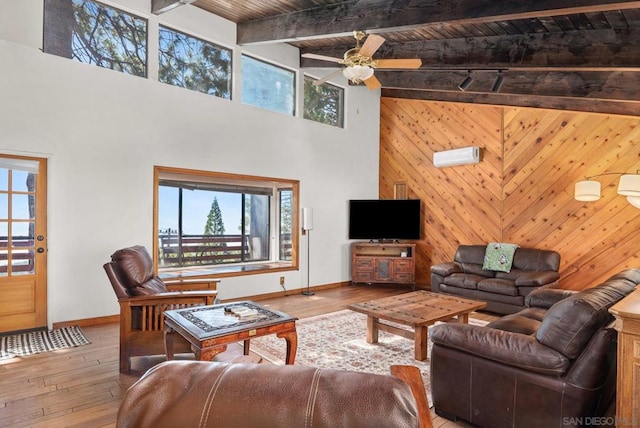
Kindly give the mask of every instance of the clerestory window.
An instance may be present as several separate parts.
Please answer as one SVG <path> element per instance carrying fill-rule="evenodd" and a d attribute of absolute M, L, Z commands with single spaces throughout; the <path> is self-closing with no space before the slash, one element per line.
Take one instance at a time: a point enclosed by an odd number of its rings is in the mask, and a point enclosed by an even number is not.
<path fill-rule="evenodd" d="M 232 54 L 231 50 L 160 25 L 159 32 L 159 81 L 168 84 L 193 90 L 231 100 L 232 68 Z"/>
<path fill-rule="evenodd" d="M 164 167 L 155 167 L 156 200 L 154 214 L 154 229 L 158 272 L 163 273 L 179 272 L 183 275 L 190 272 L 196 275 L 215 275 L 221 273 L 253 273 L 257 271 L 297 267 L 297 239 L 294 233 L 297 222 L 298 181 Z"/>
<path fill-rule="evenodd" d="M 344 128 L 344 89 L 340 87 L 327 83 L 323 83 L 319 85 L 314 85 L 315 79 L 305 75 L 304 80 L 304 97 L 303 118 L 334 126 Z"/>
<path fill-rule="evenodd" d="M 72 59 L 84 63 L 91 64 L 144 78 L 147 74 L 147 20 L 115 8 L 90 0 L 44 0 L 44 52 Z"/>
<path fill-rule="evenodd" d="M 242 103 L 285 114 L 295 116 L 295 79 L 296 75 L 294 71 L 242 54 Z"/>

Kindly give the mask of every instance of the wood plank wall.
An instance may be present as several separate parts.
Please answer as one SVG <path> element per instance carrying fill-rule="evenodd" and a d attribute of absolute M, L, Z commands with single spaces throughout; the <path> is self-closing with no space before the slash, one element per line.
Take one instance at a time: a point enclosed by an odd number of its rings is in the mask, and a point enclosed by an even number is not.
<path fill-rule="evenodd" d="M 488 106 L 388 98 L 381 98 L 380 165 L 379 198 L 393 198 L 395 182 L 407 182 L 409 197 L 422 199 L 422 237 L 417 246 L 417 283 L 430 284 L 429 268 L 433 264 L 452 260 L 458 243 L 485 244 L 492 241 L 517 243 L 522 246 L 557 250 L 561 255 L 561 287 L 580 290 L 595 285 L 626 267 L 640 267 L 640 210 L 627 203 L 626 198 L 615 193 L 619 175 L 606 175 L 596 179 L 602 183 L 602 198 L 596 202 L 581 202 L 574 200 L 574 184 L 587 176 L 609 172 L 635 172 L 640 170 L 640 117 L 619 116 L 526 108 Z M 433 152 L 468 146 L 480 146 L 482 159 L 479 164 L 435 169 L 432 163 Z"/>

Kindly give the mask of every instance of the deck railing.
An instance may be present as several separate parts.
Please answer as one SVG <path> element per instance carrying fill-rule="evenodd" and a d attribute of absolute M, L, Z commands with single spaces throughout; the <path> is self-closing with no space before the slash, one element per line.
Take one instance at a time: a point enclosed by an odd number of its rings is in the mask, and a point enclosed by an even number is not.
<path fill-rule="evenodd" d="M 183 235 L 181 239 L 177 235 L 159 234 L 159 267 L 180 267 L 204 265 L 222 264 L 269 260 L 269 255 L 256 248 L 252 248 L 250 241 L 246 236 L 243 240 L 242 235 Z M 283 259 L 288 260 L 291 256 L 291 243 L 290 234 L 281 236 Z"/>

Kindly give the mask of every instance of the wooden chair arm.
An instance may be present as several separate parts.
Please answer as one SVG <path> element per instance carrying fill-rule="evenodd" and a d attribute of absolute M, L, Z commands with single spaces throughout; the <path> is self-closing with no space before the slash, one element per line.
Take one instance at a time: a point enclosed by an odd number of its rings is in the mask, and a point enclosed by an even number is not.
<path fill-rule="evenodd" d="M 410 388 L 417 403 L 421 428 L 432 428 L 431 414 L 429 409 L 429 405 L 421 375 L 421 374 L 418 368 L 414 366 L 396 365 L 391 365 L 390 370 L 391 374 L 403 380 Z"/>
<path fill-rule="evenodd" d="M 199 290 L 217 290 L 217 286 L 220 281 L 218 280 L 189 279 L 168 279 L 163 281 L 169 290 L 174 291 Z"/>
<path fill-rule="evenodd" d="M 159 293 L 153 295 L 143 296 L 132 296 L 119 299 L 119 303 L 128 305 L 129 306 L 147 306 L 157 304 L 164 304 L 171 303 L 168 301 L 174 301 L 177 303 L 182 300 L 190 300 L 197 299 L 210 300 L 212 305 L 217 296 L 217 291 L 213 290 L 207 291 L 182 291 Z"/>

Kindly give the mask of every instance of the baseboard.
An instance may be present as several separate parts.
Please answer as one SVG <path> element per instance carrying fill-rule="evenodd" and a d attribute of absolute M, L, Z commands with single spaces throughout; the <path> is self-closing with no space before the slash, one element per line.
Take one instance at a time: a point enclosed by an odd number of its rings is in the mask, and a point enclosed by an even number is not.
<path fill-rule="evenodd" d="M 78 326 L 83 327 L 103 325 L 106 324 L 119 323 L 119 315 L 110 315 L 112 316 L 107 316 L 91 318 L 76 320 L 53 323 L 53 329 L 73 326 Z"/>
<path fill-rule="evenodd" d="M 119 315 L 110 315 L 112 316 L 107 316 L 59 322 L 53 323 L 53 328 L 58 328 L 74 326 L 76 325 L 82 327 L 96 326 L 114 323 L 119 323 Z M 252 300 L 254 301 L 265 300 L 278 297 L 301 294 L 303 290 L 306 290 L 306 286 L 304 289 L 297 289 L 285 291 L 242 297 L 241 300 Z M 310 290 L 317 291 L 343 287 L 352 285 L 350 281 L 346 281 L 335 283 L 310 287 Z M 221 300 L 222 303 L 226 302 L 239 300 L 241 299 L 230 299 L 226 300 Z"/>
<path fill-rule="evenodd" d="M 302 291 L 306 290 L 306 287 L 302 289 L 295 289 L 270 293 L 251 296 L 246 296 L 241 298 L 241 300 L 249 300 L 256 301 L 265 300 L 273 298 L 282 297 L 293 295 L 298 295 L 302 293 Z M 341 282 L 308 287 L 312 291 L 318 291 L 323 290 L 343 287 L 352 285 L 350 281 Z M 238 297 L 233 299 L 221 300 L 222 304 L 223 303 L 240 300 Z"/>

